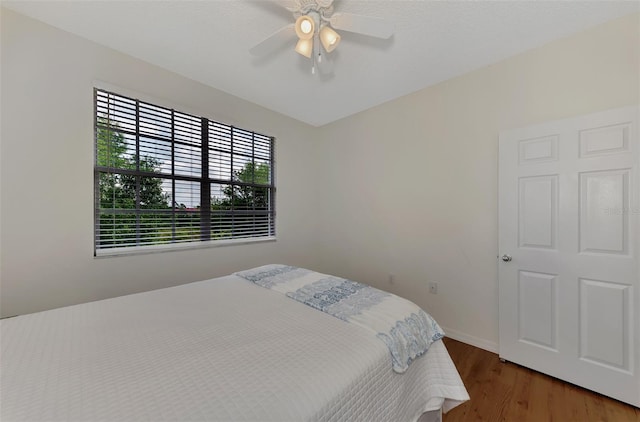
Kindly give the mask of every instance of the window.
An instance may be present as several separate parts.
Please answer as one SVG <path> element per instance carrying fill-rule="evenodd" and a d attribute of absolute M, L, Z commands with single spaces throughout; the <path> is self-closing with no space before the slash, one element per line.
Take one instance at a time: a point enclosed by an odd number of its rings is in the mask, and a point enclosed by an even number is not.
<path fill-rule="evenodd" d="M 95 255 L 113 253 L 133 247 L 155 248 L 159 245 L 193 242 L 204 242 L 228 239 L 262 238 L 275 236 L 275 222 L 273 138 L 268 136 L 126 97 L 95 88 Z"/>

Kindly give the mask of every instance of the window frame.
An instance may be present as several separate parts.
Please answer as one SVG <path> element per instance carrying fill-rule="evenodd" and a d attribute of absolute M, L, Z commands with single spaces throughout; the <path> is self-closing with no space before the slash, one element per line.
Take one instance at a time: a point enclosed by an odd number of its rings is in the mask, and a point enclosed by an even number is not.
<path fill-rule="evenodd" d="M 189 249 L 197 249 L 229 245 L 246 244 L 276 240 L 276 194 L 275 171 L 275 138 L 252 131 L 216 121 L 205 117 L 179 111 L 175 109 L 117 93 L 109 89 L 93 87 L 94 116 L 94 241 L 93 245 L 94 257 L 140 254 Z M 163 110 L 171 113 L 171 170 L 170 174 L 160 171 L 146 171 L 140 169 L 141 160 L 149 158 L 140 156 L 140 138 L 150 139 L 154 137 L 140 131 L 141 104 L 154 108 Z M 176 139 L 174 131 L 176 113 L 196 119 L 200 121 L 199 155 L 200 159 L 199 176 L 176 174 L 175 145 L 184 143 Z M 199 217 L 200 237 L 194 240 L 176 240 L 176 216 L 177 210 L 176 181 L 194 182 L 199 184 L 200 200 L 198 211 L 193 213 Z M 135 138 L 134 169 L 99 165 L 99 130 L 112 131 Z M 135 200 L 135 208 L 102 208 L 100 188 L 101 174 L 124 175 L 134 177 L 136 181 Z M 135 215 L 136 223 L 135 234 L 136 238 L 135 245 L 121 243 L 114 246 L 104 246 L 101 234 L 101 217 L 106 210 L 109 215 L 124 214 Z M 99 104 L 99 95 L 106 96 L 108 109 L 111 97 L 135 103 L 135 130 L 100 123 Z M 229 129 L 229 178 L 217 178 L 210 175 L 209 153 L 213 150 L 221 151 L 212 146 L 210 127 L 224 127 Z M 167 210 L 147 209 L 141 207 L 140 194 L 140 180 L 143 176 L 171 182 L 170 206 Z M 153 215 L 171 214 L 171 241 L 159 241 L 140 245 L 141 233 L 140 222 L 141 216 L 146 214 Z M 255 204 L 252 209 L 235 209 L 235 193 L 237 187 L 248 187 L 254 190 L 254 200 L 257 189 L 268 193 L 267 206 L 263 209 L 256 209 Z M 231 188 L 230 210 L 212 210 L 211 184 L 223 185 Z M 212 240 L 212 219 L 214 215 L 231 217 L 232 236 Z M 237 174 L 234 168 L 234 158 L 238 155 L 250 160 L 254 167 L 252 168 L 253 182 L 246 182 L 237 179 Z M 251 155 L 234 153 L 234 143 L 238 144 L 233 135 L 237 132 L 243 134 L 251 134 Z M 241 230 L 241 235 L 235 236 L 235 218 L 240 215 L 254 215 L 248 222 L 253 222 L 254 233 L 250 235 Z M 269 184 L 257 183 L 255 179 L 255 165 L 259 160 L 266 161 L 269 167 Z M 268 159 L 256 156 L 256 136 L 262 143 L 269 142 Z M 256 223 L 266 224 L 266 235 L 256 235 L 255 229 Z M 264 215 L 264 221 L 256 219 L 258 215 Z"/>

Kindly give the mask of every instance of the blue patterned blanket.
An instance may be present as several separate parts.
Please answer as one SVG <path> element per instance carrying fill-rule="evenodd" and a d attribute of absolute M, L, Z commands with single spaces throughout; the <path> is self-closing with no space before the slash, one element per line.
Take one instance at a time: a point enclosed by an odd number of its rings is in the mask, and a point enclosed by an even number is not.
<path fill-rule="evenodd" d="M 432 343 L 442 338 L 444 333 L 433 318 L 412 302 L 364 284 L 295 267 L 273 264 L 236 273 L 234 274 L 263 287 L 278 291 L 293 299 L 347 322 L 355 324 L 369 331 L 386 344 L 390 352 L 394 372 L 404 373 L 412 361 L 426 352 Z"/>

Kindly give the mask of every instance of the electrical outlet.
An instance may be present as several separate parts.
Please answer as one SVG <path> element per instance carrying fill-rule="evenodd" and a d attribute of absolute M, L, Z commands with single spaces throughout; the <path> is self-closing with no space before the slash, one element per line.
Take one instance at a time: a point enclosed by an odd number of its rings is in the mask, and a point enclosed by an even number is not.
<path fill-rule="evenodd" d="M 438 283 L 436 282 L 429 282 L 429 292 L 432 294 L 437 294 L 438 290 Z"/>
<path fill-rule="evenodd" d="M 395 275 L 393 274 L 389 274 L 388 277 L 389 284 L 395 284 Z"/>

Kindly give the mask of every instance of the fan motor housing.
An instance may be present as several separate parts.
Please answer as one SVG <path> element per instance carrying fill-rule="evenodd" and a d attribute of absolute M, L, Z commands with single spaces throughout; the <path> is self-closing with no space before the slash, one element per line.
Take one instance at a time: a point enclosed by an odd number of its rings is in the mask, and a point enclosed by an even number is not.
<path fill-rule="evenodd" d="M 297 10 L 293 12 L 296 18 L 300 16 L 308 14 L 311 12 L 317 12 L 321 19 L 328 19 L 332 15 L 333 11 L 333 0 L 297 0 L 298 6 Z"/>

